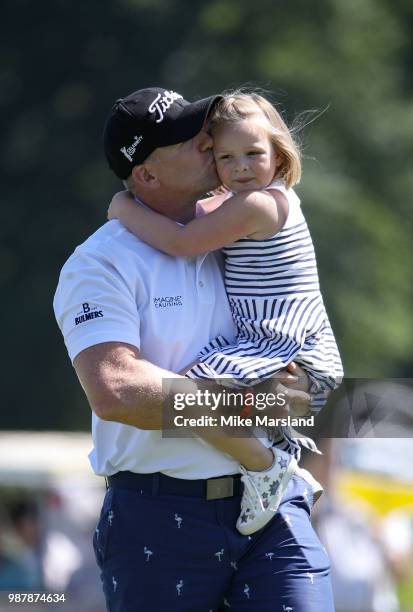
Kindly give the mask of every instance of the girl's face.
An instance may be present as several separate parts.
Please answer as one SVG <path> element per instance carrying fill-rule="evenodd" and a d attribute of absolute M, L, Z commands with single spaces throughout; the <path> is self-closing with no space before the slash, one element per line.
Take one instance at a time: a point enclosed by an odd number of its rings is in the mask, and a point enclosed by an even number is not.
<path fill-rule="evenodd" d="M 246 119 L 236 123 L 224 123 L 215 127 L 213 131 L 214 153 L 218 174 L 222 182 L 227 188 L 236 193 L 241 191 L 262 189 L 269 185 L 274 178 L 277 168 L 282 163 L 281 156 L 277 154 L 265 128 L 253 119 Z"/>

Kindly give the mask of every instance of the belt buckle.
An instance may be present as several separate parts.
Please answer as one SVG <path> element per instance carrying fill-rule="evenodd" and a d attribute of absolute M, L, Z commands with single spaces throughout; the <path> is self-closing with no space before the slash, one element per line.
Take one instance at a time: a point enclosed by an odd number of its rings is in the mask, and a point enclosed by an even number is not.
<path fill-rule="evenodd" d="M 206 499 L 209 500 L 219 499 L 233 496 L 234 486 L 234 479 L 231 477 L 224 477 L 222 478 L 218 478 L 210 479 L 206 481 Z"/>

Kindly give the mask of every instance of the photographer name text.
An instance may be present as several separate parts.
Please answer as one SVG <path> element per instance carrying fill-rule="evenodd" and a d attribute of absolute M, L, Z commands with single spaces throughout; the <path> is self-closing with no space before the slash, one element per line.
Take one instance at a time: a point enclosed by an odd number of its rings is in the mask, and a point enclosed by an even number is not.
<path fill-rule="evenodd" d="M 176 415 L 173 420 L 175 427 L 234 427 L 238 428 L 243 427 L 284 427 L 288 426 L 293 427 L 310 427 L 314 426 L 314 415 L 306 417 L 289 416 L 278 418 L 273 418 L 262 414 L 251 417 L 243 417 L 235 415 L 214 417 L 208 415 L 204 415 L 197 417 L 185 417 L 182 415 Z"/>

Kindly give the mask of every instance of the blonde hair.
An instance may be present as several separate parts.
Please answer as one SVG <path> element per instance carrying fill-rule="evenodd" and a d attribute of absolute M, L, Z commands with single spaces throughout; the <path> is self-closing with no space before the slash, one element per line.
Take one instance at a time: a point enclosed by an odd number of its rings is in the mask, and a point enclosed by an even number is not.
<path fill-rule="evenodd" d="M 209 128 L 212 132 L 214 127 L 226 122 L 235 123 L 247 119 L 257 120 L 267 131 L 270 139 L 277 153 L 281 155 L 282 162 L 273 178 L 283 179 L 288 189 L 300 181 L 301 175 L 301 156 L 298 143 L 294 140 L 291 132 L 279 113 L 269 101 L 258 93 L 245 93 L 238 90 L 233 92 L 224 93 L 222 99 L 214 106 L 209 119 Z"/>

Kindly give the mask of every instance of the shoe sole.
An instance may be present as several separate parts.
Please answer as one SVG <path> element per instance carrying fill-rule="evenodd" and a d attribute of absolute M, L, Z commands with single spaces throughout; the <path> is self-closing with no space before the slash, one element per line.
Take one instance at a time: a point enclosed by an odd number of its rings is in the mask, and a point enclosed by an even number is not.
<path fill-rule="evenodd" d="M 315 504 L 321 496 L 323 494 L 324 490 L 322 486 L 313 476 L 309 471 L 304 468 L 298 467 L 296 471 L 296 474 L 304 479 L 308 483 L 312 490 L 313 496 L 313 504 Z"/>
<path fill-rule="evenodd" d="M 280 504 L 291 477 L 296 471 L 298 467 L 296 460 L 293 456 L 284 474 L 277 492 L 277 497 L 275 498 L 278 502 L 275 508 L 267 508 L 264 512 L 260 514 L 259 518 L 247 525 L 236 525 L 238 531 L 243 535 L 250 535 L 263 528 L 274 516 Z"/>

